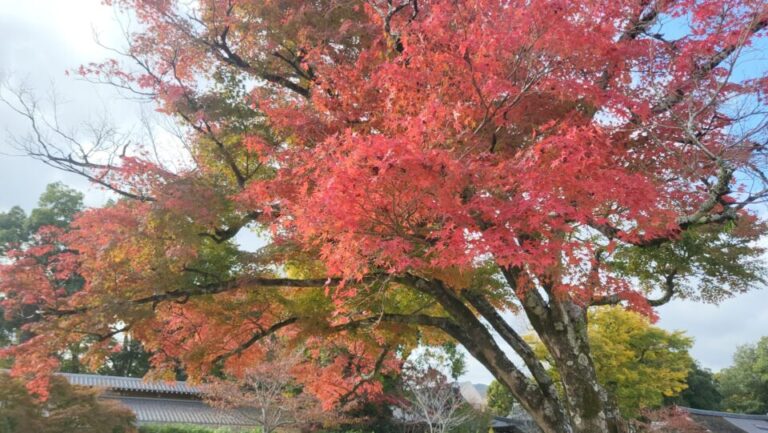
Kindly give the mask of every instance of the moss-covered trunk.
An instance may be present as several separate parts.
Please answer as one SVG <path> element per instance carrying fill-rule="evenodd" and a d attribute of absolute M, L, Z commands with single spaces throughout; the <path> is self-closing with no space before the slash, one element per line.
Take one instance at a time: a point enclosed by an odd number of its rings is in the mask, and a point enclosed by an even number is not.
<path fill-rule="evenodd" d="M 587 334 L 587 309 L 569 300 L 555 300 L 551 300 L 545 321 L 541 315 L 530 311 L 529 318 L 537 333 L 552 356 L 563 387 L 567 415 L 573 433 L 626 433 L 627 425 L 621 416 L 613 399 L 598 381 L 596 370 L 590 351 Z"/>

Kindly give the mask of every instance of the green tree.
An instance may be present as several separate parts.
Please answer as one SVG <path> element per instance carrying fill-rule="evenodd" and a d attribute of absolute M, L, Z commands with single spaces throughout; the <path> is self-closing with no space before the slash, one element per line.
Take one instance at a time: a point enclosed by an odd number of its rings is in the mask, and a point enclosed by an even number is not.
<path fill-rule="evenodd" d="M 665 399 L 667 404 L 672 404 L 699 409 L 710 410 L 720 410 L 723 397 L 718 388 L 718 384 L 713 373 L 708 369 L 702 367 L 696 362 L 694 362 L 686 379 L 687 388 L 681 392 L 678 396 Z"/>
<path fill-rule="evenodd" d="M 647 317 L 621 308 L 612 307 L 598 309 L 590 312 L 588 334 L 593 356 L 597 365 L 598 378 L 607 388 L 611 389 L 617 398 L 620 410 L 626 417 L 636 417 L 640 409 L 661 406 L 664 397 L 674 396 L 686 388 L 686 380 L 692 361 L 688 353 L 693 341 L 680 331 L 670 332 L 653 325 Z"/>
<path fill-rule="evenodd" d="M 466 372 L 466 362 L 464 353 L 456 347 L 456 345 L 449 342 L 438 346 L 427 346 L 409 360 L 410 364 L 424 370 L 433 369 L 442 373 L 455 381 Z"/>
<path fill-rule="evenodd" d="M 507 416 L 512 409 L 515 403 L 514 397 L 506 386 L 494 379 L 489 386 L 487 392 L 487 407 L 492 414 L 498 416 Z"/>
<path fill-rule="evenodd" d="M 721 371 L 717 376 L 723 398 L 723 408 L 728 411 L 759 414 L 765 414 L 768 410 L 768 337 L 762 337 L 755 345 L 745 345 L 738 348 L 733 358 L 733 365 Z"/>
<path fill-rule="evenodd" d="M 40 227 L 47 226 L 54 226 L 62 228 L 68 227 L 75 215 L 84 209 L 83 198 L 83 194 L 67 186 L 60 182 L 56 182 L 48 185 L 39 198 L 38 203 L 38 207 L 32 210 L 25 224 L 26 229 L 28 234 L 34 234 Z"/>
<path fill-rule="evenodd" d="M 39 198 L 37 207 L 27 216 L 24 210 L 18 206 L 14 206 L 7 212 L 0 212 L 0 255 L 4 255 L 11 249 L 30 240 L 31 236 L 40 228 L 44 226 L 67 227 L 77 213 L 83 210 L 83 194 L 59 182 L 48 185 Z"/>
<path fill-rule="evenodd" d="M 0 373 L 0 433 L 39 432 L 43 430 L 44 421 L 42 416 L 41 409 L 36 403 L 34 399 L 27 391 L 24 385 L 21 381 L 11 379 L 9 375 L 4 373 Z"/>
<path fill-rule="evenodd" d="M 27 233 L 26 228 L 27 216 L 23 209 L 16 205 L 7 212 L 0 212 L 0 254 L 5 254 L 9 246 L 21 243 L 27 239 Z"/>
<path fill-rule="evenodd" d="M 118 351 L 110 355 L 102 367 L 97 370 L 97 373 L 106 375 L 132 377 L 143 377 L 150 367 L 149 359 L 150 355 L 142 346 L 140 342 L 126 334 L 123 338 L 123 340 Z"/>

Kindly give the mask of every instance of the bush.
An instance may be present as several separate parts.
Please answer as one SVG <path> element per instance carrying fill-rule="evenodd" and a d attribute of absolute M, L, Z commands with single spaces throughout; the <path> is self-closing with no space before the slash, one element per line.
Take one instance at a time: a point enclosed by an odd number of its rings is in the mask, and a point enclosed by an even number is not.
<path fill-rule="evenodd" d="M 64 377 L 53 377 L 50 383 L 48 400 L 43 401 L 31 395 L 21 380 L 13 378 L 5 373 L 0 373 L 0 433 L 68 433 L 72 432 L 85 433 L 135 433 L 133 422 L 135 417 L 128 409 L 111 402 L 99 400 L 97 391 L 71 386 Z"/>

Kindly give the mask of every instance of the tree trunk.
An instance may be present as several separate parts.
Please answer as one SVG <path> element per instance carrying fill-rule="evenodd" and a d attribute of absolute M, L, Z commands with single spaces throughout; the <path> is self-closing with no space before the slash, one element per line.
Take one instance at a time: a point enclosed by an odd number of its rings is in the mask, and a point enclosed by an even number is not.
<path fill-rule="evenodd" d="M 525 312 L 538 335 L 552 356 L 564 390 L 564 396 L 559 396 L 551 379 L 528 346 L 501 317 L 492 305 L 468 291 L 463 291 L 460 296 L 437 280 L 412 280 L 412 284 L 421 291 L 434 297 L 452 318 L 452 325 L 446 325 L 441 328 L 459 342 L 502 383 L 506 385 L 544 433 L 626 433 L 627 429 L 612 399 L 598 381 L 587 338 L 587 308 L 568 300 L 559 300 L 552 297 L 547 301 L 533 289 L 520 298 Z M 491 325 L 525 362 L 533 377 L 520 370 L 500 347 L 486 326 L 468 306 L 465 301 Z M 508 272 L 507 278 L 512 286 L 515 276 Z"/>
<path fill-rule="evenodd" d="M 531 322 L 553 358 L 564 389 L 564 397 L 573 433 L 627 433 L 627 427 L 613 399 L 603 387 L 599 384 L 587 337 L 587 308 L 568 300 L 552 299 L 549 304 L 547 321 L 536 320 L 541 316 L 534 313 Z"/>

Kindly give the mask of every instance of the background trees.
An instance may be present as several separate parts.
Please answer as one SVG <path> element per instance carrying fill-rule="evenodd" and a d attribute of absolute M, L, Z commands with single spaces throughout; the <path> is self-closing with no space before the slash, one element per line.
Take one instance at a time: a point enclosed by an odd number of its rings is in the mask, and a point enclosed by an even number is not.
<path fill-rule="evenodd" d="M 424 368 L 406 368 L 403 373 L 403 395 L 399 405 L 403 422 L 424 425 L 428 433 L 446 433 L 454 431 L 476 419 L 482 417 L 468 403 L 460 393 L 457 384 L 451 381 L 444 373 L 433 367 Z"/>
<path fill-rule="evenodd" d="M 699 409 L 710 410 L 720 410 L 723 397 L 719 388 L 719 384 L 716 380 L 714 374 L 708 369 L 701 367 L 698 362 L 694 362 L 691 367 L 685 382 L 686 387 L 677 397 L 665 398 L 665 402 L 672 404 Z"/>
<path fill-rule="evenodd" d="M 0 213 L 0 253 L 5 254 L 10 250 L 26 242 L 41 228 L 47 226 L 62 228 L 66 228 L 74 218 L 76 214 L 83 210 L 83 194 L 57 182 L 48 185 L 38 201 L 38 207 L 34 209 L 27 216 L 24 210 L 17 206 L 6 212 Z"/>
<path fill-rule="evenodd" d="M 8 351 L 17 358 L 16 373 L 41 374 L 55 365 L 52 355 L 87 334 L 100 338 L 128 330 L 152 352 L 155 375 L 169 374 L 180 365 L 195 379 L 264 360 L 263 339 L 274 334 L 307 353 L 298 381 L 329 406 L 383 391 L 375 377 L 398 370 L 402 356 L 420 344 L 437 345 L 453 339 L 503 382 L 545 433 L 622 432 L 626 425 L 610 387 L 602 386 L 587 335 L 588 310 L 614 304 L 653 316 L 653 308 L 679 296 L 713 302 L 753 288 L 763 278 L 758 240 L 766 227 L 750 208 L 767 197 L 765 71 L 761 63 L 751 74 L 734 73 L 768 27 L 764 2 L 748 0 L 664 1 L 372 1 L 338 2 L 207 0 L 196 2 L 121 0 L 113 2 L 140 20 L 119 60 L 82 66 L 81 74 L 152 100 L 181 125 L 186 160 L 169 165 L 106 130 L 95 129 L 94 137 L 62 135 L 26 93 L 9 102 L 30 124 L 32 140 L 19 142 L 25 152 L 54 166 L 88 177 L 121 197 L 114 205 L 81 213 L 68 231 L 50 232 L 37 249 L 22 245 L 2 271 L 3 304 L 10 312 L 34 304 L 39 318 L 31 328 L 36 337 Z M 537 334 L 554 370 L 548 370 L 504 314 L 523 313 Z M 241 251 L 232 239 L 245 227 L 260 230 L 267 244 L 257 252 Z M 78 292 L 61 291 L 59 280 L 79 275 L 84 281 Z M 93 344 L 86 357 L 104 357 L 104 345 Z M 679 32 L 669 33 L 664 22 L 685 21 Z M 495 340 L 496 335 L 519 356 L 517 363 Z M 36 261 L 41 249 L 58 253 L 49 261 Z"/>
<path fill-rule="evenodd" d="M 48 243 L 52 232 L 67 232 L 77 214 L 84 210 L 83 194 L 60 183 L 53 183 L 48 185 L 45 191 L 38 200 L 38 206 L 27 215 L 21 207 L 15 207 L 8 211 L 0 214 L 0 261 L 12 261 L 19 258 L 15 255 L 20 251 L 29 251 L 34 252 L 26 258 L 45 264 L 65 247 L 58 243 Z M 76 373 L 88 371 L 97 371 L 103 374 L 139 377 L 144 375 L 149 369 L 149 356 L 138 341 L 124 333 L 120 337 L 120 341 L 109 336 L 100 342 L 108 345 L 104 359 L 91 366 L 83 365 L 82 357 L 88 352 L 89 346 L 98 340 L 94 335 L 83 335 L 82 339 L 68 344 L 55 354 L 60 363 L 59 370 Z M 7 313 L 0 304 L 0 348 L 23 343 L 35 336 L 28 326 L 41 318 L 35 301 L 21 300 L 21 304 Z M 77 273 L 62 279 L 53 275 L 51 279 L 58 288 L 66 293 L 74 293 L 82 289 L 83 279 Z M 0 298 L 12 297 L 14 293 L 0 292 Z M 6 363 L 11 360 L 3 358 L 0 362 Z"/>
<path fill-rule="evenodd" d="M 231 378 L 214 380 L 206 386 L 206 401 L 214 406 L 238 411 L 241 415 L 259 425 L 264 433 L 272 433 L 277 429 L 303 429 L 320 426 L 326 423 L 339 423 L 343 421 L 339 414 L 324 410 L 316 397 L 304 392 L 294 378 L 292 370 L 298 366 L 298 355 L 285 352 L 272 354 L 268 363 L 252 367 L 244 366 L 245 372 L 237 381 Z"/>
<path fill-rule="evenodd" d="M 677 395 L 687 387 L 687 379 L 692 362 L 688 352 L 693 340 L 679 331 L 671 332 L 652 325 L 647 318 L 635 313 L 618 308 L 596 309 L 591 312 L 588 327 L 589 338 L 598 376 L 602 384 L 612 391 L 623 414 L 628 417 L 636 417 L 643 408 L 655 408 L 661 406 L 665 397 Z"/>
<path fill-rule="evenodd" d="M 497 416 L 507 416 L 511 411 L 515 403 L 514 397 L 504 385 L 499 382 L 494 380 L 490 384 L 487 391 L 487 402 L 488 410 L 493 414 Z"/>
<path fill-rule="evenodd" d="M 733 365 L 720 371 L 717 376 L 723 398 L 722 407 L 729 411 L 745 413 L 764 414 L 768 412 L 768 337 L 764 337 L 755 344 L 742 346 L 736 350 L 733 360 Z"/>
<path fill-rule="evenodd" d="M 55 243 L 48 244 L 50 233 L 67 229 L 77 213 L 83 210 L 83 194 L 60 183 L 49 184 L 39 199 L 38 206 L 27 215 L 22 208 L 16 207 L 5 213 L 0 213 L 0 257 L 5 262 L 17 260 L 16 251 L 23 250 L 32 251 L 36 262 L 46 264 L 65 247 L 61 244 Z M 28 299 L 20 299 L 16 309 L 7 309 L 0 305 L 0 345 L 4 347 L 25 342 L 35 336 L 28 326 L 41 318 L 35 302 Z M 60 350 L 59 356 L 67 359 L 68 369 L 76 371 L 80 368 L 79 358 L 83 351 L 78 341 Z M 54 278 L 57 289 L 64 292 L 73 293 L 82 287 L 82 279 L 75 274 L 64 278 Z M 0 290 L 0 294 L 6 303 L 14 296 L 13 292 Z"/>

